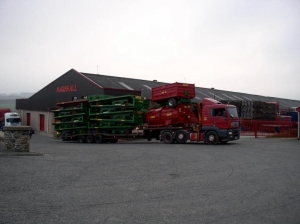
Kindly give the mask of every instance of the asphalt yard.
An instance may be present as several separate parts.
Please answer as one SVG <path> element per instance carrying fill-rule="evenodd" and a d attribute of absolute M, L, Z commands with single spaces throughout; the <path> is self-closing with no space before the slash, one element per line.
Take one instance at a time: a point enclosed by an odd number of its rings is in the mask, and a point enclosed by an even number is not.
<path fill-rule="evenodd" d="M 279 139 L 243 137 L 239 140 L 224 145 L 184 144 L 166 144 L 141 140 L 111 144 L 96 144 L 65 142 L 40 134 L 33 134 L 31 141 L 31 150 L 41 156 L 0 156 L 0 223 L 156 223 L 300 223 L 300 141 L 295 139 Z"/>

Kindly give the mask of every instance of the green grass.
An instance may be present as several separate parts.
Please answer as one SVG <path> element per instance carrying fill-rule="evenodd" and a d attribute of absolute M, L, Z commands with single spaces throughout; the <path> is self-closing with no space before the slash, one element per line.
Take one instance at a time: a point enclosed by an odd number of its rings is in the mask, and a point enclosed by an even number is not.
<path fill-rule="evenodd" d="M 15 108 L 15 100 L 0 100 L 0 109 L 4 109 L 8 108 L 12 111 L 13 111 L 17 110 Z"/>

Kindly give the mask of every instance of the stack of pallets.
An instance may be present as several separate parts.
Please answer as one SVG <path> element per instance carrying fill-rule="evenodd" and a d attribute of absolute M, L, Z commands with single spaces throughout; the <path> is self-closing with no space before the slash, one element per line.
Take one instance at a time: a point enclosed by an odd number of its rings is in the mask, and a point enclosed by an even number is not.
<path fill-rule="evenodd" d="M 276 105 L 272 103 L 269 103 L 261 101 L 253 101 L 247 100 L 249 101 L 221 101 L 222 103 L 227 104 L 235 105 L 237 108 L 239 117 L 248 119 L 263 120 L 275 120 L 277 112 Z"/>

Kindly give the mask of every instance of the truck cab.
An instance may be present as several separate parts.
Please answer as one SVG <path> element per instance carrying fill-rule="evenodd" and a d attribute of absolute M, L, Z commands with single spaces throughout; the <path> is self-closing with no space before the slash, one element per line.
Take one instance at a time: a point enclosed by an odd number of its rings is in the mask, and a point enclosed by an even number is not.
<path fill-rule="evenodd" d="M 202 114 L 201 119 L 202 127 L 202 131 L 207 132 L 205 139 L 207 143 L 216 144 L 213 142 L 218 141 L 222 143 L 233 140 L 236 140 L 240 138 L 240 134 L 239 129 L 240 127 L 238 115 L 236 107 L 232 105 L 223 104 L 216 100 L 208 98 L 204 98 L 202 105 Z"/>

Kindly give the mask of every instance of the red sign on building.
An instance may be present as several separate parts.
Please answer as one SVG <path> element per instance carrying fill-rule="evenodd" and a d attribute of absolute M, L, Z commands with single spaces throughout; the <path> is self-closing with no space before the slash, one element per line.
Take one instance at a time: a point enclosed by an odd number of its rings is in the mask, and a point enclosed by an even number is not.
<path fill-rule="evenodd" d="M 75 85 L 67 85 L 65 86 L 57 87 L 56 90 L 56 92 L 60 93 L 65 92 L 77 92 L 77 86 Z"/>

